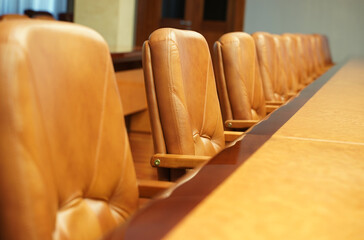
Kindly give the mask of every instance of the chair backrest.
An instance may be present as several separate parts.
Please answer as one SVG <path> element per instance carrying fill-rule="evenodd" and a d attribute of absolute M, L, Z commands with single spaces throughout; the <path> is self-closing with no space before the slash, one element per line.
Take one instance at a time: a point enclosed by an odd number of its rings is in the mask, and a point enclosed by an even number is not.
<path fill-rule="evenodd" d="M 317 76 L 317 74 L 315 70 L 315 63 L 313 47 L 310 40 L 310 35 L 306 34 L 300 34 L 301 38 L 302 37 L 304 45 L 304 51 L 306 59 L 307 65 L 307 75 L 308 75 L 310 80 L 313 81 Z"/>
<path fill-rule="evenodd" d="M 286 82 L 287 89 L 287 93 L 295 95 L 298 91 L 298 80 L 291 61 L 290 62 L 290 58 L 287 46 L 284 39 L 281 35 L 274 34 L 273 36 L 275 45 L 277 51 L 278 59 L 278 71 L 280 80 Z"/>
<path fill-rule="evenodd" d="M 297 48 L 297 44 L 296 39 L 290 34 L 286 33 L 281 35 L 282 40 L 284 45 L 286 49 L 288 59 L 287 61 L 291 71 L 291 76 L 293 84 L 293 88 L 296 88 L 296 92 L 297 91 L 301 90 L 304 86 L 300 83 L 301 75 L 300 77 L 301 72 L 299 68 L 299 61 L 300 61 Z"/>
<path fill-rule="evenodd" d="M 112 64 L 108 47 L 100 35 L 88 28 L 69 23 L 38 21 L 19 21 L 0 22 L 0 213 L 0 239 L 97 239 L 117 225 L 124 222 L 137 208 L 138 195 L 135 174 Z"/>
<path fill-rule="evenodd" d="M 302 34 L 294 34 L 295 39 L 296 37 L 297 45 L 297 49 L 299 54 L 300 62 L 300 68 L 302 72 L 301 77 L 302 75 L 301 83 L 305 85 L 306 85 L 312 82 L 313 80 L 309 73 L 310 72 L 309 59 L 308 55 L 309 53 L 307 50 L 307 49 L 304 37 Z"/>
<path fill-rule="evenodd" d="M 1 21 L 8 20 L 15 20 L 24 19 L 28 19 L 30 18 L 26 15 L 18 14 L 5 14 L 1 16 L 0 15 L 0 19 Z"/>
<path fill-rule="evenodd" d="M 290 57 L 290 58 L 294 64 L 296 74 L 297 74 L 299 89 L 303 89 L 306 85 L 307 77 L 307 73 L 306 68 L 307 70 L 306 62 L 302 56 L 301 52 L 302 42 L 299 37 L 298 34 L 286 33 L 282 35 L 284 37 L 286 45 L 287 45 Z"/>
<path fill-rule="evenodd" d="M 325 60 L 326 66 L 332 66 L 334 64 L 332 59 L 331 52 L 330 48 L 329 43 L 328 37 L 325 35 L 321 35 L 322 41 L 323 46 L 322 44 L 324 54 L 324 58 Z"/>
<path fill-rule="evenodd" d="M 163 28 L 153 32 L 143 46 L 143 64 L 147 95 L 147 99 L 151 122 L 153 139 L 156 153 L 186 154 L 191 155 L 212 156 L 224 148 L 224 135 L 221 114 L 212 64 L 209 49 L 206 41 L 202 35 L 192 31 Z"/>
<path fill-rule="evenodd" d="M 254 40 L 249 34 L 241 32 L 225 33 L 214 45 L 213 60 L 216 79 L 222 113 L 224 121 L 229 120 L 260 120 L 266 116 L 265 101 L 261 78 L 256 54 L 256 50 Z"/>
<path fill-rule="evenodd" d="M 275 46 L 273 37 L 271 34 L 264 32 L 257 32 L 252 35 L 255 41 L 257 52 L 258 59 L 263 86 L 266 101 L 282 101 L 286 100 L 287 96 L 287 86 L 285 81 L 281 81 L 279 77 L 278 66 L 278 55 Z"/>
<path fill-rule="evenodd" d="M 313 49 L 314 63 L 315 70 L 318 75 L 322 74 L 325 70 L 325 65 L 322 53 L 321 52 L 321 38 L 319 34 L 311 34 L 310 37 L 311 44 Z"/>

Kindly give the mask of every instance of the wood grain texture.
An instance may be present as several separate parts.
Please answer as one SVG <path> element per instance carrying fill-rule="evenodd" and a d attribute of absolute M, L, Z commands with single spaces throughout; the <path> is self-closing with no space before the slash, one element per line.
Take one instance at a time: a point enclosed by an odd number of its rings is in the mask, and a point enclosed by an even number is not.
<path fill-rule="evenodd" d="M 208 156 L 187 155 L 177 154 L 160 154 L 158 153 L 154 155 L 153 156 L 151 160 L 151 165 L 154 167 L 175 168 L 193 168 L 198 167 L 206 162 L 212 158 Z"/>
<path fill-rule="evenodd" d="M 129 124 L 128 128 L 129 132 L 130 132 L 151 133 L 151 129 L 149 115 L 147 108 L 146 110 L 141 111 L 130 115 L 128 116 Z"/>
<path fill-rule="evenodd" d="M 364 153 L 364 97 L 362 93 L 364 89 L 364 60 L 352 60 L 335 75 L 290 119 L 256 152 L 225 181 L 217 188 L 166 236 L 166 239 L 268 239 L 362 239 L 364 226 L 364 163 L 363 159 Z"/>
<path fill-rule="evenodd" d="M 136 173 L 137 179 L 152 180 L 158 180 L 157 174 L 157 170 L 150 165 L 150 160 L 154 153 L 152 137 L 150 133 L 130 132 L 128 134 L 132 154 Z"/>
<path fill-rule="evenodd" d="M 350 144 L 342 144 L 327 142 L 315 142 L 289 139 L 282 137 L 273 137 L 196 208 L 167 235 L 165 239 L 362 239 L 364 226 L 364 162 L 364 145 Z"/>
<path fill-rule="evenodd" d="M 117 72 L 128 70 L 137 69 L 141 69 L 142 67 L 142 63 L 141 50 L 136 47 L 133 51 L 129 52 L 127 52 L 111 53 L 114 69 Z"/>
<path fill-rule="evenodd" d="M 147 109 L 146 95 L 145 92 L 143 72 L 142 69 L 136 69 L 132 70 L 128 70 L 124 71 L 116 72 L 116 79 L 118 86 L 123 107 L 124 115 L 126 115 Z"/>
<path fill-rule="evenodd" d="M 364 70 L 364 60 L 352 60 L 343 68 L 325 85 L 275 134 L 281 136 L 287 136 L 301 138 L 307 138 L 315 140 L 320 139 L 343 142 L 364 143 Z"/>
<path fill-rule="evenodd" d="M 228 146 L 228 144 L 232 142 L 240 140 L 237 138 L 243 137 L 241 136 L 245 133 L 241 131 L 224 131 L 224 134 L 226 146 Z"/>
<path fill-rule="evenodd" d="M 235 128 L 249 128 L 253 126 L 259 122 L 259 120 L 228 120 L 226 121 L 225 122 L 225 126 L 232 129 Z"/>
<path fill-rule="evenodd" d="M 149 239 L 329 239 L 362 239 L 363 233 L 364 207 L 362 203 L 364 199 L 364 160 L 364 144 L 361 138 L 364 127 L 361 120 L 363 118 L 361 93 L 364 85 L 364 60 L 354 60 L 343 66 L 336 66 L 308 86 L 296 97 L 275 111 L 248 131 L 240 142 L 218 154 L 191 179 L 179 187 L 166 199 L 159 199 L 130 221 L 124 239 L 132 239 L 136 236 L 143 236 L 139 230 L 140 225 L 147 228 Z M 325 122 L 319 120 L 325 115 L 329 115 Z M 317 127 L 309 121 L 318 123 L 323 127 Z M 349 115 L 356 115 L 354 120 L 348 119 Z M 339 129 L 347 122 L 354 123 Z M 340 114 L 333 115 L 333 110 Z M 307 121 L 300 121 L 303 116 Z M 327 97 L 321 99 L 320 94 Z M 312 127 L 318 129 L 313 132 Z"/>
<path fill-rule="evenodd" d="M 143 198 L 152 198 L 156 196 L 162 192 L 175 185 L 174 183 L 170 182 L 163 181 L 147 180 L 138 180 L 138 182 L 139 196 Z"/>
<path fill-rule="evenodd" d="M 204 3 L 208 4 L 208 1 L 198 0 L 187 0 L 185 4 L 185 14 L 182 19 L 162 18 L 162 0 L 139 0 L 137 6 L 136 40 L 135 47 L 141 47 L 144 41 L 148 39 L 149 35 L 155 30 L 162 27 L 170 27 L 184 29 L 190 29 L 201 33 L 206 39 L 210 47 L 212 47 L 214 42 L 224 33 L 235 31 L 243 31 L 244 24 L 243 26 L 245 10 L 245 0 L 228 0 L 227 18 L 226 21 L 207 21 L 203 19 Z M 181 25 L 180 19 L 191 21 L 191 26 Z"/>
<path fill-rule="evenodd" d="M 266 106 L 266 110 L 267 114 L 271 113 L 276 110 L 281 106 L 278 105 L 266 105 L 265 108 Z"/>

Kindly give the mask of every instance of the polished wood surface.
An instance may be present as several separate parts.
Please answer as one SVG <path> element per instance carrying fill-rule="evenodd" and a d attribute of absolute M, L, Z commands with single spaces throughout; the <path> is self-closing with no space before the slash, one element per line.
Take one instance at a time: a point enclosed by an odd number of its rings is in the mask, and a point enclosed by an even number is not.
<path fill-rule="evenodd" d="M 334 76 L 317 94 L 312 97 L 308 103 L 295 114 L 275 135 L 316 141 L 329 141 L 355 144 L 364 142 L 364 60 L 352 60 Z"/>
<path fill-rule="evenodd" d="M 234 146 L 223 151 L 215 157 L 195 175 L 166 198 L 157 200 L 142 211 L 135 215 L 123 231 L 123 236 L 127 239 L 146 236 L 150 239 L 331 239 L 361 239 L 364 233 L 364 133 L 364 60 L 358 59 L 349 62 L 342 67 L 336 66 L 306 88 L 295 98 L 274 112 L 264 121 L 258 124 L 248 131 L 243 139 Z M 141 227 L 148 230 L 148 235 L 139 232 Z"/>
<path fill-rule="evenodd" d="M 224 182 L 167 235 L 166 239 L 201 239 L 205 238 L 228 239 L 356 239 L 363 237 L 364 231 L 364 157 L 364 88 L 364 61 L 357 60 L 349 63 L 325 85 L 254 154 Z"/>
<path fill-rule="evenodd" d="M 154 153 L 153 146 L 153 142 L 152 138 L 146 99 L 143 71 L 141 67 L 141 51 L 136 51 L 121 53 L 112 53 L 113 64 L 116 71 L 115 75 L 122 104 L 129 138 L 130 145 L 135 167 L 136 174 L 138 179 L 153 180 L 157 180 L 157 170 L 150 165 L 150 160 Z"/>
<path fill-rule="evenodd" d="M 115 53 L 111 53 L 114 69 L 116 72 L 126 70 L 137 69 L 141 69 L 142 67 L 142 63 L 141 50 L 136 48 L 134 51 L 128 52 Z"/>
<path fill-rule="evenodd" d="M 116 77 L 116 80 L 120 94 L 122 104 L 124 113 L 124 115 L 128 115 L 134 113 L 145 110 L 147 109 L 147 105 L 146 98 L 144 83 L 143 70 L 141 69 L 135 69 L 131 70 L 120 71 L 115 73 Z"/>
<path fill-rule="evenodd" d="M 153 180 L 157 180 L 158 178 L 157 174 L 157 170 L 151 166 L 150 161 L 154 153 L 153 142 L 152 137 L 150 133 L 140 132 L 128 132 L 128 135 L 132 154 L 136 173 L 137 179 Z"/>
<path fill-rule="evenodd" d="M 151 198 L 164 191 L 174 186 L 175 184 L 171 182 L 163 181 L 143 180 L 138 180 L 138 182 L 139 196 L 143 198 Z"/>
<path fill-rule="evenodd" d="M 244 164 L 217 188 L 167 235 L 166 239 L 358 239 L 363 236 L 364 226 L 364 208 L 363 204 L 364 196 L 364 145 L 300 140 L 278 137 L 274 136 L 262 147 Z"/>

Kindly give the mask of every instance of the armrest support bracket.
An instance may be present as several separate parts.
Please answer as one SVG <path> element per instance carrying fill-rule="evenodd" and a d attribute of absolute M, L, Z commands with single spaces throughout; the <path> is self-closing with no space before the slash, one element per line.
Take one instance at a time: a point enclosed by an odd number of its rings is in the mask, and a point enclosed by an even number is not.
<path fill-rule="evenodd" d="M 260 121 L 258 120 L 226 120 L 225 122 L 225 126 L 229 128 L 240 128 L 238 129 L 245 128 L 249 128 L 258 123 Z"/>
<path fill-rule="evenodd" d="M 151 161 L 151 165 L 154 167 L 175 168 L 194 168 L 204 163 L 210 159 L 212 157 L 206 156 L 187 155 L 171 154 L 156 154 L 152 157 Z"/>

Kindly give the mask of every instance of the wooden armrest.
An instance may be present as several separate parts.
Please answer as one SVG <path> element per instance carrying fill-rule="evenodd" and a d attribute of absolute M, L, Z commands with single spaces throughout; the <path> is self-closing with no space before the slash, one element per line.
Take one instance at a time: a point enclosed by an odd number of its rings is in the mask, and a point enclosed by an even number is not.
<path fill-rule="evenodd" d="M 171 182 L 164 181 L 146 180 L 138 180 L 139 196 L 139 197 L 144 198 L 151 198 L 162 192 L 167 189 L 175 185 L 175 183 Z"/>
<path fill-rule="evenodd" d="M 288 99 L 289 99 L 296 96 L 298 94 L 294 92 L 290 92 L 288 93 L 287 94 Z"/>
<path fill-rule="evenodd" d="M 243 135 L 243 132 L 231 131 L 224 131 L 225 141 L 226 142 L 232 142 L 234 141 L 239 137 Z"/>
<path fill-rule="evenodd" d="M 304 89 L 305 87 L 305 85 L 301 83 L 298 85 L 298 90 L 300 91 Z"/>
<path fill-rule="evenodd" d="M 285 101 L 266 101 L 266 103 L 265 101 L 266 105 L 279 105 L 279 106 L 285 103 Z"/>
<path fill-rule="evenodd" d="M 226 121 L 225 122 L 225 126 L 229 128 L 249 128 L 259 122 L 259 120 L 228 120 Z"/>
<path fill-rule="evenodd" d="M 212 157 L 206 156 L 187 155 L 171 154 L 156 154 L 152 157 L 151 161 L 151 165 L 154 167 L 175 168 L 194 168 L 204 163 L 210 159 Z"/>
<path fill-rule="evenodd" d="M 266 110 L 267 114 L 271 113 L 272 112 L 280 107 L 279 105 L 266 105 Z"/>

